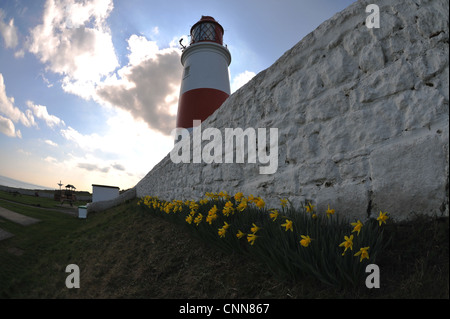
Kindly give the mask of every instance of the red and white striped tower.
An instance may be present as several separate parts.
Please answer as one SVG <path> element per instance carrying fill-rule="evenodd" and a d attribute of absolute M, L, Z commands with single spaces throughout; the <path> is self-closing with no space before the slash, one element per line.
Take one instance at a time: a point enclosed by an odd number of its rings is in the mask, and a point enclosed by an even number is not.
<path fill-rule="evenodd" d="M 204 16 L 190 29 L 191 40 L 190 45 L 184 49 L 181 58 L 181 62 L 184 68 L 179 100 L 176 127 L 189 129 L 193 127 L 193 121 L 198 120 L 203 121 L 222 105 L 222 103 L 230 96 L 230 83 L 228 67 L 231 62 L 231 55 L 229 51 L 223 44 L 223 39 L 224 29 L 215 19 L 209 16 Z"/>

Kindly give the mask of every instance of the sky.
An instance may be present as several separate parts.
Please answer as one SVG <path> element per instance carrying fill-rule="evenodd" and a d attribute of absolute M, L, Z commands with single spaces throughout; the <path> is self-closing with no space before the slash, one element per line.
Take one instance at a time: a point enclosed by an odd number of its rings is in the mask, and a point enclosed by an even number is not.
<path fill-rule="evenodd" d="M 269 0 L 191 0 L 187 1 L 175 0 L 154 1 L 148 0 L 0 0 L 0 175 L 56 189 L 59 182 L 73 185 L 79 190 L 92 191 L 92 184 L 112 185 L 125 190 L 134 186 L 173 148 L 173 139 L 170 134 L 175 125 L 182 70 L 179 40 L 183 39 L 183 45 L 188 45 L 190 28 L 204 15 L 212 16 L 225 28 L 224 41 L 231 53 L 230 78 L 232 93 L 260 72 L 269 67 L 288 50 L 323 22 L 355 1 L 353 0 Z"/>

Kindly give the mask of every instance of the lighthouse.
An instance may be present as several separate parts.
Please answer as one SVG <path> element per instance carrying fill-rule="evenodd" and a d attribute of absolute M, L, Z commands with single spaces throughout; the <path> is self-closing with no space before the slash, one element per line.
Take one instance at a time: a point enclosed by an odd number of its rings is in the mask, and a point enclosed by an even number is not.
<path fill-rule="evenodd" d="M 228 49 L 223 44 L 223 39 L 224 29 L 213 17 L 207 16 L 202 16 L 200 20 L 192 26 L 190 32 L 191 40 L 189 46 L 184 47 L 181 59 L 181 63 L 184 68 L 182 76 L 176 126 L 177 128 L 192 129 L 194 120 L 198 120 L 203 121 L 219 108 L 222 104 L 230 95 L 230 83 L 228 67 L 231 62 L 231 55 Z"/>

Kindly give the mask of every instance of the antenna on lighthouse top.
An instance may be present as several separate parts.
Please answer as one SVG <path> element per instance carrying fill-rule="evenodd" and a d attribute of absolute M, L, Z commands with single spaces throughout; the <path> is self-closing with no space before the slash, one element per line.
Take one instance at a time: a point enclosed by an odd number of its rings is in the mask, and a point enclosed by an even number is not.
<path fill-rule="evenodd" d="M 182 44 L 183 39 L 182 37 L 179 41 L 179 43 L 182 48 L 182 50 L 186 49 L 186 46 Z"/>

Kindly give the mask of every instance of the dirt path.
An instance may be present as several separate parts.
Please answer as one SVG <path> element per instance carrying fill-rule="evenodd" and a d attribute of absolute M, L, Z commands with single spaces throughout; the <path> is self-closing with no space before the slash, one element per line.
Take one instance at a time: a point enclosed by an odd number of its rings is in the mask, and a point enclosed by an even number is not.
<path fill-rule="evenodd" d="M 39 219 L 34 218 L 30 217 L 14 212 L 11 211 L 0 206 L 0 217 L 7 219 L 15 223 L 22 225 L 22 226 L 26 226 L 34 224 L 40 221 Z M 14 236 L 14 235 L 0 228 L 0 241 L 11 237 Z"/>
<path fill-rule="evenodd" d="M 11 221 L 19 224 L 25 226 L 31 225 L 40 221 L 39 219 L 34 218 L 30 217 L 14 212 L 11 211 L 0 206 L 0 217 L 2 217 Z"/>
<path fill-rule="evenodd" d="M 14 236 L 14 235 L 0 228 L 0 241 L 11 237 Z"/>

